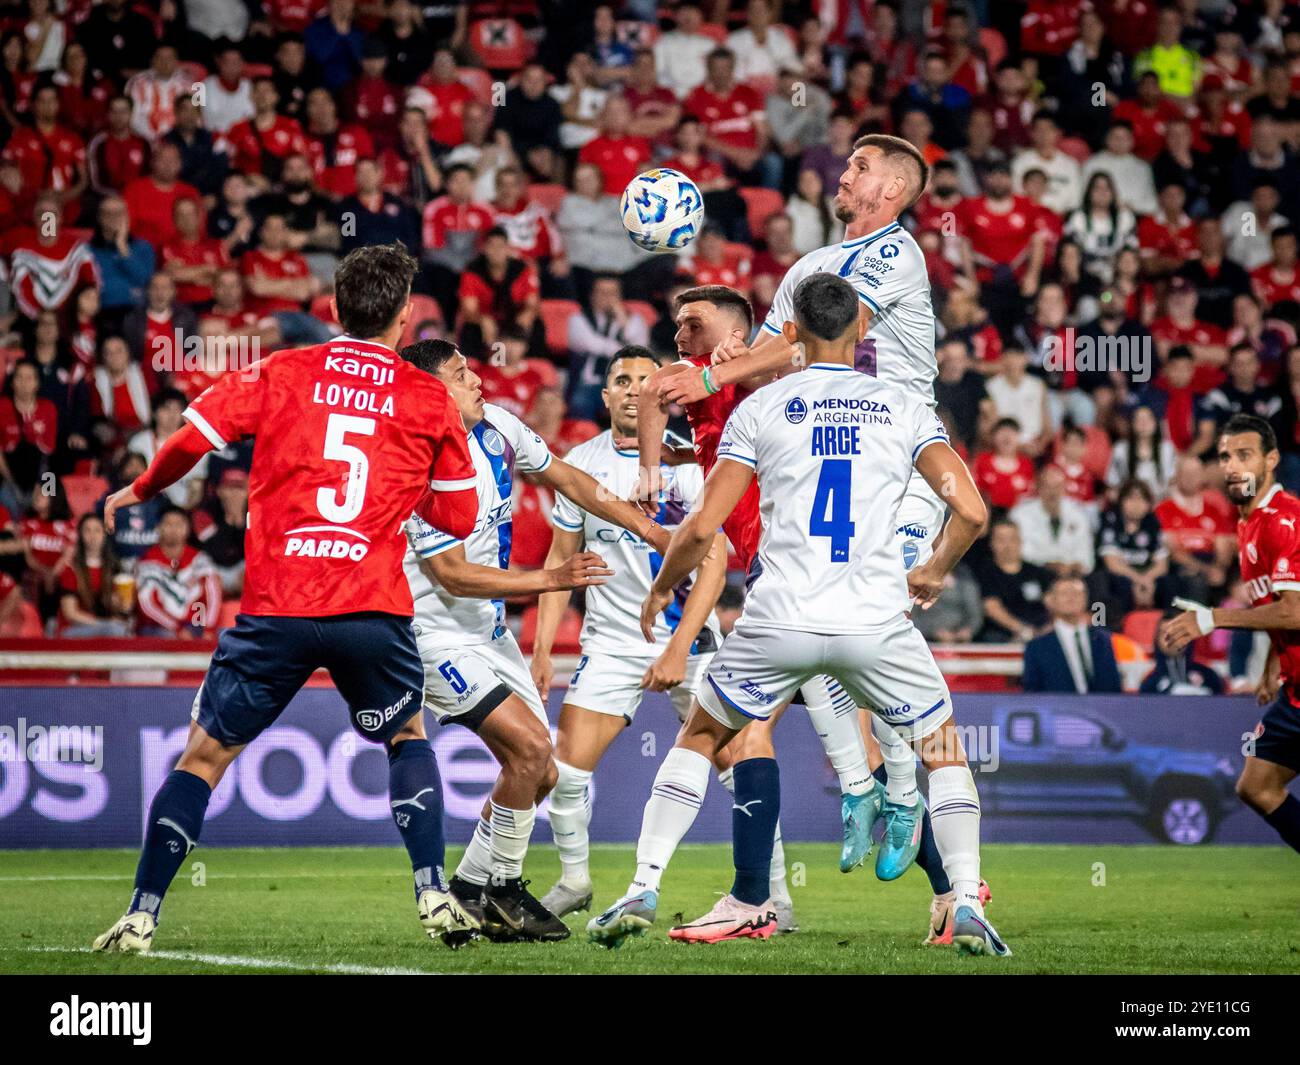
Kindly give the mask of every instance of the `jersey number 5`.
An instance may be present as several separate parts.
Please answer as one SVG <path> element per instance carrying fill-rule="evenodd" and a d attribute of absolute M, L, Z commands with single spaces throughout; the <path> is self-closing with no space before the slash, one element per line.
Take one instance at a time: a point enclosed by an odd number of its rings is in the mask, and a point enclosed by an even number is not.
<path fill-rule="evenodd" d="M 851 486 L 852 464 L 849 459 L 828 459 L 823 461 L 815 493 L 809 528 L 809 536 L 830 538 L 830 562 L 835 563 L 847 562 L 849 557 L 849 544 L 855 533 L 855 524 L 851 518 Z"/>
<path fill-rule="evenodd" d="M 344 485 L 342 502 L 338 501 L 338 490 L 324 487 L 317 490 L 317 508 L 328 521 L 345 524 L 355 519 L 363 508 L 369 469 L 368 455 L 359 448 L 344 441 L 348 433 L 369 436 L 374 436 L 376 426 L 375 419 L 332 413 L 328 419 L 323 455 L 326 460 L 346 462 L 350 465 Z"/>

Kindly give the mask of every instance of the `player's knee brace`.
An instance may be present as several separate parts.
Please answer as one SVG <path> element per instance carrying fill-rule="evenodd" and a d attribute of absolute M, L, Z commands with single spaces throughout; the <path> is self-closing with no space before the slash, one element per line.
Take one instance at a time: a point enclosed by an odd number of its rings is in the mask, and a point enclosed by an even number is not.
<path fill-rule="evenodd" d="M 588 788 L 592 775 L 592 771 L 579 769 L 556 759 L 557 779 L 550 796 L 550 808 L 553 813 L 567 814 L 576 813 L 583 809 L 588 800 Z"/>

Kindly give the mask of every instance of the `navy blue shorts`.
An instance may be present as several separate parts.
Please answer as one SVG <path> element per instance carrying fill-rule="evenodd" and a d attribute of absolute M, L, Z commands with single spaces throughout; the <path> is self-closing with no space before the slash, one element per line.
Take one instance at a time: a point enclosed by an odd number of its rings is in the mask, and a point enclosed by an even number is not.
<path fill-rule="evenodd" d="M 1293 705 L 1283 691 L 1264 714 L 1256 731 L 1254 755 L 1260 759 L 1284 766 L 1300 773 L 1300 709 Z"/>
<path fill-rule="evenodd" d="M 423 669 L 410 619 L 382 613 L 357 613 L 330 617 L 303 618 L 238 615 L 235 626 L 222 632 L 208 671 L 195 701 L 194 721 L 226 747 L 248 744 L 271 725 L 317 668 L 325 668 L 348 706 L 353 727 L 367 741 L 385 742 L 422 708 Z"/>

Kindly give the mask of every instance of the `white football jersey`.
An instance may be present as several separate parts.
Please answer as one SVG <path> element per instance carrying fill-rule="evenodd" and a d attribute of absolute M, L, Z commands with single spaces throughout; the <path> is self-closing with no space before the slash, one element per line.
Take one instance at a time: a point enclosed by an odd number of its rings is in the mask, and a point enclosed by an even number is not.
<path fill-rule="evenodd" d="M 794 321 L 793 296 L 796 287 L 805 277 L 818 272 L 833 273 L 847 280 L 874 314 L 866 337 L 857 347 L 855 368 L 934 404 L 934 381 L 937 375 L 935 321 L 925 257 L 912 235 L 896 221 L 871 234 L 807 253 L 792 266 L 781 281 L 761 330 L 779 334 L 785 321 Z"/>
<path fill-rule="evenodd" d="M 679 623 L 683 606 L 692 584 L 689 578 L 676 587 L 673 600 L 657 620 L 655 646 L 646 642 L 640 630 L 640 609 L 662 564 L 662 556 L 641 538 L 622 528 L 583 510 L 565 496 L 558 496 L 551 519 L 558 528 L 583 532 L 585 549 L 599 553 L 615 572 L 604 584 L 586 590 L 586 611 L 581 639 L 583 654 L 658 655 Z M 615 448 L 612 433 L 608 430 L 569 451 L 565 461 L 589 474 L 619 498 L 629 498 L 638 486 L 639 453 Z M 695 505 L 704 486 L 701 467 L 693 464 L 662 468 L 664 483 L 657 521 L 668 530 L 677 527 Z M 707 649 L 715 649 L 720 639 L 717 617 L 711 613 L 705 627 L 714 636 Z"/>
<path fill-rule="evenodd" d="M 490 642 L 505 626 L 504 601 L 454 597 L 419 569 L 418 558 L 430 557 L 463 543 L 469 563 L 508 569 L 512 537 L 512 499 L 515 467 L 524 473 L 544 470 L 553 459 L 544 441 L 515 416 L 495 404 L 485 404 L 484 417 L 468 435 L 472 460 L 475 468 L 478 512 L 473 533 L 462 541 L 428 524 L 415 514 L 406 523 L 408 545 L 403 564 L 414 601 L 414 622 L 418 634 L 446 635 L 450 644 Z"/>
<path fill-rule="evenodd" d="M 740 624 L 831 634 L 867 631 L 907 610 L 910 602 L 895 535 L 896 513 L 913 473 L 915 459 L 928 444 L 949 439 L 934 410 L 918 396 L 838 364 L 816 364 L 759 389 L 735 408 L 722 434 L 717 457 L 747 464 L 757 471 L 763 532 L 757 555 L 758 573 L 748 591 Z"/>

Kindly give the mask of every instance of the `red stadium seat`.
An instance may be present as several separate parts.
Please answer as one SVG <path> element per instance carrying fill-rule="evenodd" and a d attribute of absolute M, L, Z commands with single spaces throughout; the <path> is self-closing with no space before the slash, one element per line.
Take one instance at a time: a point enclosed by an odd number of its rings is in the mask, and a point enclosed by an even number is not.
<path fill-rule="evenodd" d="M 529 53 L 528 41 L 519 22 L 511 18 L 497 19 L 481 19 L 470 24 L 468 34 L 470 48 L 489 70 L 513 71 L 522 68 L 527 61 Z"/>
<path fill-rule="evenodd" d="M 463 67 L 458 70 L 458 80 L 472 91 L 476 100 L 484 105 L 491 106 L 493 79 L 488 71 L 480 68 L 470 67 Z"/>
<path fill-rule="evenodd" d="M 1086 162 L 1092 156 L 1092 151 L 1082 138 L 1070 136 L 1062 138 L 1059 143 L 1060 150 L 1080 163 Z"/>
<path fill-rule="evenodd" d="M 569 190 L 563 185 L 558 183 L 535 183 L 528 186 L 527 191 L 527 196 L 530 201 L 540 204 L 553 216 L 559 211 L 561 203 Z"/>
<path fill-rule="evenodd" d="M 0 629 L 0 638 L 38 639 L 45 636 L 43 625 L 37 608 L 25 599 L 20 601 L 19 608 Z"/>
<path fill-rule="evenodd" d="M 1122 628 L 1122 633 L 1144 649 L 1153 647 L 1156 629 L 1162 615 L 1162 611 L 1156 610 L 1131 611 L 1125 618 Z"/>
<path fill-rule="evenodd" d="M 995 72 L 998 65 L 1006 56 L 1008 51 L 1006 41 L 998 30 L 991 28 L 981 28 L 978 35 L 979 43 L 985 54 L 990 73 Z"/>
<path fill-rule="evenodd" d="M 110 486 L 103 477 L 71 474 L 63 477 L 63 484 L 73 519 L 77 520 L 84 514 L 94 509 L 95 505 L 108 491 Z"/>
<path fill-rule="evenodd" d="M 575 608 L 569 607 L 565 612 L 558 626 L 552 650 L 554 654 L 575 654 L 579 652 L 583 617 Z M 527 653 L 531 653 L 535 640 L 537 628 L 538 610 L 537 606 L 529 606 L 522 614 L 519 640 L 520 648 Z"/>
<path fill-rule="evenodd" d="M 653 327 L 661 316 L 650 302 L 635 300 L 627 300 L 624 305 L 627 311 L 640 317 L 644 320 L 648 329 Z"/>
<path fill-rule="evenodd" d="M 569 322 L 572 316 L 580 312 L 581 308 L 577 301 L 560 299 L 543 299 L 540 305 L 540 311 L 543 321 L 547 346 L 554 353 L 567 352 L 569 347 Z"/>
<path fill-rule="evenodd" d="M 767 218 L 784 210 L 785 202 L 780 193 L 776 190 L 760 187 L 740 187 L 739 191 L 746 204 L 746 213 L 751 236 L 756 240 L 760 238 Z"/>

